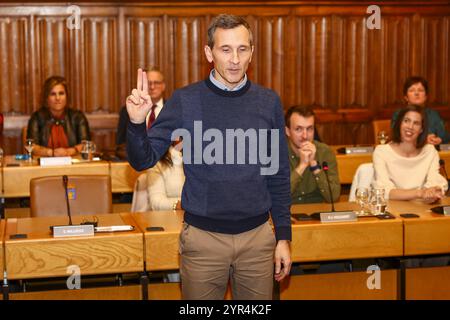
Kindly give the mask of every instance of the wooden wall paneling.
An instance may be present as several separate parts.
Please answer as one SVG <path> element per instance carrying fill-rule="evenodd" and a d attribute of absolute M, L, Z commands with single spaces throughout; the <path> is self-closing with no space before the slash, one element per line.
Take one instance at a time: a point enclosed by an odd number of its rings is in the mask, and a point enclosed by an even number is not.
<path fill-rule="evenodd" d="M 263 86 L 268 87 L 276 91 L 280 96 L 283 102 L 287 100 L 284 89 L 284 80 L 285 60 L 286 58 L 285 53 L 287 52 L 286 45 L 285 35 L 288 31 L 286 28 L 286 17 L 263 16 L 257 19 L 257 32 L 254 36 L 255 38 L 255 51 L 252 60 L 252 71 L 257 71 L 255 75 L 251 80 Z"/>
<path fill-rule="evenodd" d="M 328 58 L 329 39 L 327 35 L 329 31 L 331 18 L 329 16 L 323 17 L 301 17 L 300 28 L 301 39 L 300 43 L 301 47 L 299 49 L 302 54 L 301 62 L 305 67 L 301 69 L 302 73 L 299 87 L 301 94 L 299 101 L 302 104 L 315 106 L 328 107 L 326 95 L 327 87 L 327 66 L 325 62 Z"/>
<path fill-rule="evenodd" d="M 442 35 L 442 39 L 445 39 L 445 44 L 443 45 L 442 66 L 443 70 L 444 70 L 443 74 L 442 85 L 442 105 L 450 105 L 450 39 L 449 41 L 450 35 L 450 16 L 446 16 L 444 23 L 444 30 Z"/>
<path fill-rule="evenodd" d="M 295 16 L 296 46 L 297 58 L 294 64 L 296 72 L 295 77 L 290 80 L 296 83 L 294 91 L 296 88 L 294 104 L 309 105 L 326 113 L 336 111 L 338 98 L 334 95 L 339 91 L 340 86 L 337 80 L 341 73 L 340 64 L 333 65 L 334 60 L 338 56 L 337 52 L 341 46 L 339 23 L 331 15 L 323 16 L 305 16 Z M 337 122 L 342 121 L 342 117 L 337 115 L 334 120 L 332 115 L 329 119 L 319 113 L 318 116 L 318 131 L 323 141 L 329 143 L 333 143 L 338 139 L 335 135 L 339 126 Z"/>
<path fill-rule="evenodd" d="M 202 65 L 207 64 L 207 60 L 204 56 L 204 52 L 203 48 L 206 43 L 205 36 L 207 28 L 205 16 L 185 17 L 175 16 L 177 17 L 169 17 L 170 30 L 173 30 L 174 37 L 172 47 L 176 69 L 173 75 L 175 83 L 175 88 L 179 88 L 203 79 L 206 75 L 201 72 L 203 70 Z"/>
<path fill-rule="evenodd" d="M 65 76 L 70 83 L 70 75 L 68 72 L 70 61 L 69 33 L 66 24 L 66 17 L 41 16 L 36 18 L 37 32 L 38 40 L 37 42 L 38 46 L 40 71 L 42 85 L 47 77 L 54 75 L 60 75 Z"/>
<path fill-rule="evenodd" d="M 6 113 L 9 112 L 15 112 L 19 113 L 24 110 L 26 111 L 31 105 L 32 94 L 30 94 L 30 80 L 26 71 L 29 67 L 29 18 L 21 16 L 4 16 L 0 13 L 0 61 L 2 71 L 0 75 L 0 112 Z"/>
<path fill-rule="evenodd" d="M 42 83 L 49 74 L 61 73 L 68 78 L 73 106 L 92 115 L 96 113 L 116 114 L 135 83 L 137 64 L 158 64 L 167 77 L 167 98 L 176 88 L 205 78 L 210 67 L 204 56 L 203 47 L 206 42 L 206 29 L 215 14 L 226 12 L 246 16 L 254 32 L 256 49 L 249 71 L 249 79 L 278 91 L 285 108 L 295 104 L 309 105 L 325 112 L 335 113 L 344 108 L 367 110 L 375 116 L 388 114 L 393 106 L 400 106 L 403 101 L 402 87 L 404 79 L 411 74 L 422 74 L 430 80 L 430 105 L 442 107 L 441 112 L 449 106 L 450 79 L 449 60 L 450 8 L 448 1 L 380 2 L 382 30 L 370 30 L 365 27 L 369 15 L 366 10 L 370 2 L 343 1 L 315 3 L 310 1 L 258 2 L 159 2 L 154 1 L 146 3 L 77 3 L 82 11 L 80 31 L 66 28 L 68 4 L 14 3 L 0 5 L 0 60 L 3 72 L 0 76 L 0 111 L 9 115 L 20 114 L 28 115 L 38 108 Z M 321 123 L 327 143 L 352 143 L 354 125 L 342 120 Z M 5 123 L 4 144 L 18 151 L 22 147 L 13 141 L 15 136 L 19 139 L 20 128 Z M 100 145 L 113 143 L 114 128 L 94 128 L 100 132 L 94 134 Z M 358 130 L 357 143 L 370 142 L 371 136 L 365 122 Z"/>
<path fill-rule="evenodd" d="M 367 110 L 373 113 L 374 117 L 376 117 L 380 109 L 384 107 L 385 101 L 382 94 L 384 86 L 385 60 L 385 56 L 383 53 L 383 41 L 386 30 L 383 18 L 381 21 L 381 30 L 377 29 L 373 29 L 367 30 L 367 80 L 365 89 L 367 92 Z M 367 17 L 364 17 L 364 24 L 367 24 Z"/>
<path fill-rule="evenodd" d="M 286 44 L 284 76 L 284 91 L 285 95 L 284 97 L 283 104 L 285 109 L 293 105 L 298 101 L 297 98 L 298 92 L 296 84 L 297 82 L 297 61 L 298 57 L 296 32 L 297 20 L 294 16 L 291 15 L 286 18 L 286 33 L 285 31 Z"/>
<path fill-rule="evenodd" d="M 356 107 L 367 106 L 367 95 L 365 90 L 367 82 L 367 62 L 368 57 L 367 44 L 367 29 L 364 18 L 360 16 L 354 17 L 346 17 L 343 30 L 343 49 L 341 57 L 344 65 L 343 69 L 343 77 L 341 81 L 345 90 L 343 93 L 343 102 L 345 106 Z"/>
<path fill-rule="evenodd" d="M 84 79 L 86 84 L 86 103 L 84 111 L 88 112 L 103 111 L 108 111 L 117 112 L 119 102 L 116 78 L 117 78 L 116 46 L 117 28 L 117 17 L 112 16 L 105 18 L 94 17 L 84 19 L 83 23 L 85 42 L 84 52 L 85 56 L 86 72 Z"/>
<path fill-rule="evenodd" d="M 410 61 L 411 34 L 412 17 L 406 16 L 388 16 L 384 18 L 385 22 L 382 26 L 386 28 L 383 41 L 385 69 L 384 86 L 385 84 L 384 99 L 385 99 L 384 104 L 403 104 L 403 95 L 402 90 L 405 79 L 410 75 L 409 69 Z"/>
<path fill-rule="evenodd" d="M 342 62 L 344 46 L 344 39 L 343 35 L 344 31 L 344 18 L 333 14 L 331 17 L 330 52 L 330 56 L 328 60 L 328 69 L 329 71 L 327 77 L 329 86 L 328 87 L 328 103 L 332 106 L 343 106 L 343 84 L 341 80 L 344 76 L 344 66 Z"/>
<path fill-rule="evenodd" d="M 84 19 L 87 14 L 85 8 L 81 8 L 82 15 L 80 21 L 80 29 L 74 29 L 68 30 L 69 36 L 69 48 L 70 64 L 69 66 L 71 94 L 71 106 L 76 109 L 86 112 L 86 84 L 84 76 L 86 72 L 86 68 L 84 52 L 83 48 L 85 43 L 84 28 Z"/>
<path fill-rule="evenodd" d="M 422 33 L 422 38 L 420 51 L 423 58 L 421 62 L 422 73 L 427 79 L 429 83 L 429 92 L 428 101 L 430 105 L 440 105 L 449 104 L 448 98 L 450 86 L 449 85 L 450 79 L 449 58 L 450 60 L 449 39 L 450 33 L 448 16 L 421 16 L 420 22 Z"/>
<path fill-rule="evenodd" d="M 167 76 L 165 72 L 165 64 L 163 64 L 164 51 L 163 51 L 165 39 L 163 35 L 163 30 L 164 26 L 163 17 L 136 17 L 126 16 L 126 27 L 127 31 L 126 38 L 126 45 L 124 46 L 127 50 L 127 62 L 126 60 L 128 74 L 127 75 L 127 90 L 125 95 L 121 97 L 120 101 L 123 106 L 126 98 L 130 93 L 132 89 L 136 87 L 137 70 L 139 67 L 148 69 L 152 67 L 157 67 Z"/>

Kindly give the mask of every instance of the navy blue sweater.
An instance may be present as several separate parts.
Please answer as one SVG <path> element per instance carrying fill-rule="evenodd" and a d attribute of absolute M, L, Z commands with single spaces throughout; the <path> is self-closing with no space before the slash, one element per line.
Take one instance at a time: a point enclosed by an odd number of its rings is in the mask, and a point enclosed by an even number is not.
<path fill-rule="evenodd" d="M 287 145 L 284 130 L 284 121 L 281 103 L 276 93 L 248 81 L 242 89 L 235 91 L 222 91 L 207 79 L 175 91 L 172 97 L 165 105 L 151 129 L 147 133 L 145 124 L 128 123 L 127 148 L 130 164 L 138 171 L 154 166 L 171 144 L 171 135 L 174 130 L 181 128 L 191 135 L 191 140 L 184 137 L 183 146 L 184 171 L 186 178 L 182 193 L 182 206 L 185 211 L 185 222 L 204 230 L 229 234 L 235 234 L 248 231 L 266 222 L 271 214 L 277 240 L 291 240 L 290 203 L 290 174 Z M 238 156 L 237 143 L 227 145 L 230 129 L 234 131 L 240 129 L 248 133 L 252 130 L 257 133 L 257 146 L 249 144 L 250 138 L 246 139 L 244 158 Z M 270 157 L 272 153 L 277 153 L 279 161 L 278 170 L 275 174 L 261 175 L 261 168 L 271 167 L 260 163 L 260 152 Z M 278 131 L 278 142 L 271 148 L 271 135 L 267 137 L 268 145 L 265 149 L 261 147 L 260 132 L 267 132 L 274 129 Z M 214 157 L 215 161 L 207 160 L 199 150 Z M 255 146 L 258 151 L 257 162 L 254 156 Z"/>

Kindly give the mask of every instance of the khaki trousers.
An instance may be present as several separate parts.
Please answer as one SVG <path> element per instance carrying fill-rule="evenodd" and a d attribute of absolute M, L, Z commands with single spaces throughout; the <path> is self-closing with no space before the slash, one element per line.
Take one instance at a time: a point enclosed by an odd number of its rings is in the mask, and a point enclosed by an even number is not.
<path fill-rule="evenodd" d="M 262 225 L 249 231 L 233 235 L 205 231 L 184 223 L 180 238 L 180 246 L 181 262 L 180 269 L 183 299 L 191 300 L 196 299 L 223 299 L 227 289 L 228 281 L 230 280 L 233 298 L 237 300 L 272 299 L 274 263 L 273 258 L 276 241 L 274 234 L 268 221 Z"/>

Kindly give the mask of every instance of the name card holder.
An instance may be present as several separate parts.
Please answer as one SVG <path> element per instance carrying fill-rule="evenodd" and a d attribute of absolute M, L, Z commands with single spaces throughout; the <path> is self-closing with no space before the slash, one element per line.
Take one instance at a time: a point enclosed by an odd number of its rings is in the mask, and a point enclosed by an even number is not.
<path fill-rule="evenodd" d="M 40 166 L 53 166 L 66 165 L 70 165 L 72 164 L 72 160 L 71 157 L 42 157 L 38 160 L 40 160 Z"/>
<path fill-rule="evenodd" d="M 324 223 L 342 222 L 346 222 L 357 221 L 357 217 L 355 212 L 351 211 L 339 211 L 337 212 L 321 212 L 320 215 L 320 221 Z"/>
<path fill-rule="evenodd" d="M 54 226 L 50 227 L 52 231 L 53 237 L 63 237 L 84 236 L 94 236 L 94 225 L 90 224 L 87 224 L 83 225 L 72 225 L 58 226 Z"/>
<path fill-rule="evenodd" d="M 439 146 L 439 150 L 442 151 L 450 151 L 450 144 L 440 144 Z"/>
<path fill-rule="evenodd" d="M 348 154 L 366 154 L 373 153 L 374 149 L 374 147 L 372 146 L 363 146 L 359 147 L 346 147 L 345 149 L 345 153 Z"/>

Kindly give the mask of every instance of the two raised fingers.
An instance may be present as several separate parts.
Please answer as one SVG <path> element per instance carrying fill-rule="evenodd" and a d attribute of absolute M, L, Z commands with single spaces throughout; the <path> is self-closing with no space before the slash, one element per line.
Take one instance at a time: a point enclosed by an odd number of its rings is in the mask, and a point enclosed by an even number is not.
<path fill-rule="evenodd" d="M 137 88 L 133 89 L 130 96 L 128 96 L 128 100 L 132 102 L 132 103 L 136 105 L 140 105 L 142 101 L 140 100 L 147 100 L 145 99 L 148 95 L 148 78 L 146 72 L 140 68 L 138 69 L 137 78 Z"/>
<path fill-rule="evenodd" d="M 137 80 L 137 90 L 144 95 L 147 95 L 148 93 L 148 80 L 147 73 L 140 68 L 138 69 Z"/>

